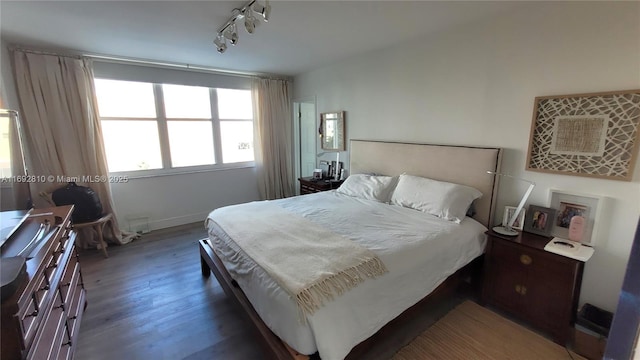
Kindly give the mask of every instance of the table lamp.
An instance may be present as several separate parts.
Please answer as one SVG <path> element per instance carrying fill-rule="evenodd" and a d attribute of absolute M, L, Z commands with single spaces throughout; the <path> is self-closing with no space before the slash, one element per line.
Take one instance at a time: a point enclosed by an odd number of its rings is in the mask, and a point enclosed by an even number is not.
<path fill-rule="evenodd" d="M 521 178 L 516 177 L 506 174 L 489 171 L 487 173 L 499 176 L 508 177 L 514 179 L 520 180 L 526 182 L 530 184 L 517 207 L 511 217 L 508 221 L 506 226 L 499 226 L 493 227 L 493 231 L 500 234 L 510 236 L 514 236 L 518 235 L 518 231 L 514 230 L 512 227 L 530 194 L 535 186 L 535 183 Z"/>

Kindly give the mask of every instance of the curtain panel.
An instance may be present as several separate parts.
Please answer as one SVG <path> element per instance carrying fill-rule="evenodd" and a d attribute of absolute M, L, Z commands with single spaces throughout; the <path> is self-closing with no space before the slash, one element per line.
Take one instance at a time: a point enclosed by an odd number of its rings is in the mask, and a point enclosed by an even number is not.
<path fill-rule="evenodd" d="M 255 159 L 259 190 L 262 200 L 269 200 L 288 197 L 295 195 L 293 180 L 293 167 L 292 152 L 293 144 L 291 113 L 290 83 L 286 80 L 262 79 L 254 79 L 252 83 L 252 91 L 254 118 L 254 139 Z"/>
<path fill-rule="evenodd" d="M 9 124 L 9 141 L 11 165 L 11 174 L 16 175 L 21 175 L 25 174 L 24 160 L 25 156 L 21 142 L 25 135 L 21 135 L 19 114 L 16 112 L 11 114 Z M 30 203 L 29 184 L 22 182 L 12 182 L 12 187 L 14 199 L 14 203 L 18 209 L 26 209 Z"/>
<path fill-rule="evenodd" d="M 34 194 L 47 194 L 66 183 L 57 181 L 59 177 L 77 177 L 108 178 L 108 171 L 93 79 L 92 59 L 37 53 L 14 48 L 14 73 L 21 106 L 21 113 L 26 152 L 27 167 L 32 175 L 54 177 L 55 181 L 37 182 L 29 184 L 35 207 L 50 206 L 43 197 L 38 197 Z M 123 237 L 116 220 L 109 182 L 82 183 L 78 184 L 91 187 L 99 196 L 105 213 L 112 213 L 114 217 L 113 233 L 105 226 L 105 239 L 113 243 L 122 244 L 133 240 L 132 236 Z M 78 238 L 80 247 L 97 247 L 98 243 L 97 238 L 89 231 L 83 231 Z"/>

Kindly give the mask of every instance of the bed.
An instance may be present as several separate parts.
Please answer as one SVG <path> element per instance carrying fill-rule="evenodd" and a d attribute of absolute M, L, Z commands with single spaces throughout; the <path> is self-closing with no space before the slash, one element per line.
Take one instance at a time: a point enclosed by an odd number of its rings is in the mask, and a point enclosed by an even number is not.
<path fill-rule="evenodd" d="M 490 224 L 496 197 L 496 179 L 486 171 L 499 171 L 502 151 L 498 148 L 467 147 L 352 140 L 350 144 L 350 169 L 353 179 L 394 177 L 392 188 L 398 192 L 385 195 L 396 205 L 387 204 L 379 199 L 353 195 L 347 190 L 325 192 L 266 202 L 256 202 L 213 210 L 206 223 L 210 238 L 199 241 L 203 277 L 214 274 L 227 294 L 236 300 L 251 321 L 273 358 L 290 359 L 299 354 L 318 354 L 323 359 L 357 358 L 377 336 L 383 336 L 390 327 L 401 327 L 402 319 L 416 307 L 453 286 L 484 251 L 486 227 Z M 356 276 L 358 283 L 329 297 L 309 308 L 291 293 L 278 276 L 271 272 L 269 265 L 255 266 L 263 250 L 255 251 L 239 246 L 242 238 L 255 236 L 259 246 L 271 243 L 263 241 L 280 236 L 279 229 L 303 222 L 308 238 L 327 240 L 335 236 L 338 244 L 344 239 L 371 256 L 384 265 L 379 273 L 371 274 L 371 268 Z M 453 218 L 458 221 L 429 215 L 410 207 L 414 188 L 424 180 L 459 184 L 463 188 L 477 189 L 482 195 L 473 202 L 475 210 L 473 218 L 463 215 Z M 253 217 L 248 227 L 242 214 L 265 214 L 263 219 Z M 277 228 L 261 227 L 261 220 L 266 224 L 278 223 Z M 258 234 L 248 234 L 244 228 L 258 229 Z M 407 190 L 403 198 L 401 188 Z"/>

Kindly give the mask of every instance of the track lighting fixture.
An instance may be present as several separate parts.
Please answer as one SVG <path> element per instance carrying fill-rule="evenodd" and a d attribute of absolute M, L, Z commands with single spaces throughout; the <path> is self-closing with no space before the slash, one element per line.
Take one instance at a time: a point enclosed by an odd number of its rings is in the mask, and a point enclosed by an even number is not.
<path fill-rule="evenodd" d="M 265 0 L 265 4 L 261 5 L 257 0 L 252 0 L 240 8 L 233 9 L 233 14 L 229 20 L 219 29 L 214 42 L 219 53 L 224 53 L 227 48 L 226 41 L 228 40 L 232 45 L 236 45 L 238 41 L 238 35 L 236 21 L 244 18 L 244 27 L 249 34 L 253 34 L 257 25 L 259 22 L 255 15 L 255 14 L 259 14 L 267 23 L 270 17 L 271 7 L 268 0 Z"/>

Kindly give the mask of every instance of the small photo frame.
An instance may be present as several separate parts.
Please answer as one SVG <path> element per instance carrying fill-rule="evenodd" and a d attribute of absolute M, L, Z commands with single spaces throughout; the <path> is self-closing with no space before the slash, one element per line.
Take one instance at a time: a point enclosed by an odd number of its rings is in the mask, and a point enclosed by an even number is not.
<path fill-rule="evenodd" d="M 556 210 L 552 208 L 548 208 L 534 205 L 530 205 L 527 212 L 524 223 L 524 231 L 544 236 L 550 236 L 556 214 Z"/>
<path fill-rule="evenodd" d="M 516 230 L 522 230 L 525 222 L 525 210 L 526 209 L 522 208 L 517 219 L 513 222 L 512 228 Z M 502 226 L 506 227 L 509 221 L 515 212 L 516 207 L 510 206 L 505 206 L 503 217 Z"/>
<path fill-rule="evenodd" d="M 549 197 L 549 206 L 558 209 L 551 231 L 551 234 L 556 237 L 580 242 L 585 245 L 594 246 L 597 232 L 597 221 L 601 205 L 602 197 L 590 195 L 573 193 L 559 190 L 551 189 Z M 573 237 L 570 233 L 571 220 L 575 216 L 580 216 L 584 218 L 584 223 L 579 231 L 573 231 Z M 577 235 L 579 239 L 574 238 Z"/>

